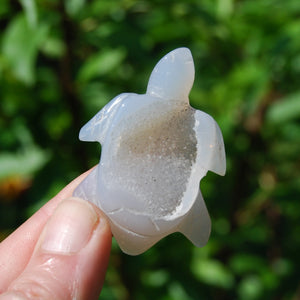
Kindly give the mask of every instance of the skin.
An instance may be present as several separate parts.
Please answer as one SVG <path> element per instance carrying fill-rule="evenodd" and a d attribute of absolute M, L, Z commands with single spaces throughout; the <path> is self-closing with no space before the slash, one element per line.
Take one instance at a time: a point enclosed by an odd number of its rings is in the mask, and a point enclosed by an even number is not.
<path fill-rule="evenodd" d="M 108 263 L 112 237 L 108 221 L 101 211 L 96 206 L 77 198 L 72 198 L 73 191 L 84 178 L 89 174 L 91 169 L 74 180 L 0 244 L 0 300 L 39 299 L 98 299 L 103 283 Z M 74 230 L 78 224 L 78 231 Z"/>

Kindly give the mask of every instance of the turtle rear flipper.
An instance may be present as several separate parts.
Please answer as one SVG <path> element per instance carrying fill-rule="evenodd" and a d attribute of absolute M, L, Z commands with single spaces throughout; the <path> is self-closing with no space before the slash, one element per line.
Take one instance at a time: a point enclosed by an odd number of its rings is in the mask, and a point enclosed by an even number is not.
<path fill-rule="evenodd" d="M 180 232 L 188 238 L 195 246 L 199 247 L 203 247 L 208 241 L 210 235 L 211 229 L 211 222 L 210 217 L 200 190 L 199 190 L 197 198 L 192 207 L 187 214 L 184 219 L 179 225 L 178 230 Z"/>

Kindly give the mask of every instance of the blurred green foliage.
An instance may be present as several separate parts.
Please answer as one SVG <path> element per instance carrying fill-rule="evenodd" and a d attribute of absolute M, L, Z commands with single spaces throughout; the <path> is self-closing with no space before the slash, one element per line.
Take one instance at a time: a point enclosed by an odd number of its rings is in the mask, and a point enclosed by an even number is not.
<path fill-rule="evenodd" d="M 188 300 L 195 299 L 300 299 L 300 158 L 300 4 L 299 0 L 189 0 L 185 1 L 133 0 L 0 0 L 0 146 L 0 237 L 4 238 L 72 179 L 99 161 L 99 146 L 78 141 L 79 128 L 112 98 L 122 92 L 144 93 L 151 70 L 160 57 L 176 47 L 185 46 L 190 48 L 195 59 L 196 76 L 190 99 L 193 106 L 209 113 L 217 120 L 223 132 L 227 155 L 227 175 L 223 178 L 210 173 L 200 184 L 212 219 L 212 234 L 207 246 L 198 250 L 179 234 L 170 235 L 141 256 L 133 257 L 122 254 L 114 242 L 107 278 L 100 299 L 136 299 Z"/>

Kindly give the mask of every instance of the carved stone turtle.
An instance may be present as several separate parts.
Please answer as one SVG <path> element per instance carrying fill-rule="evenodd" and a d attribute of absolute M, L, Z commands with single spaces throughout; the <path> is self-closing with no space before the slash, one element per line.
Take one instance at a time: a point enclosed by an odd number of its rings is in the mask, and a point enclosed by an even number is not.
<path fill-rule="evenodd" d="M 186 48 L 178 48 L 164 56 L 155 67 L 150 77 L 146 94 L 140 95 L 132 93 L 121 94 L 113 99 L 101 110 L 81 129 L 79 138 L 84 141 L 96 141 L 101 143 L 102 149 L 100 163 L 75 191 L 74 195 L 88 200 L 97 205 L 108 216 L 114 237 L 124 252 L 133 255 L 142 253 L 163 237 L 177 231 L 182 233 L 198 247 L 206 244 L 210 235 L 211 221 L 198 184 L 209 170 L 221 175 L 225 174 L 226 165 L 224 145 L 221 132 L 215 120 L 207 114 L 190 106 L 188 96 L 194 80 L 194 64 L 190 50 Z"/>

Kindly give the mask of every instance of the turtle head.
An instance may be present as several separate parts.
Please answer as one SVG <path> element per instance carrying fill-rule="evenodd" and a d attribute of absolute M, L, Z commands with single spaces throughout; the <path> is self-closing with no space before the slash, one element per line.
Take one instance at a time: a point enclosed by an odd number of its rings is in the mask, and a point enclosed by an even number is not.
<path fill-rule="evenodd" d="M 159 61 L 153 70 L 150 77 L 147 88 L 147 94 L 165 99 L 183 100 L 188 101 L 188 96 L 193 84 L 195 71 L 194 68 L 194 64 L 191 52 L 188 48 L 177 48 L 166 55 Z"/>

